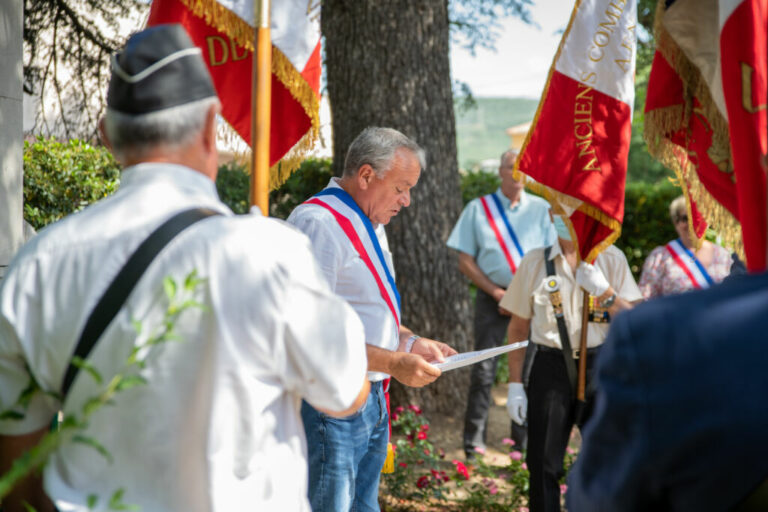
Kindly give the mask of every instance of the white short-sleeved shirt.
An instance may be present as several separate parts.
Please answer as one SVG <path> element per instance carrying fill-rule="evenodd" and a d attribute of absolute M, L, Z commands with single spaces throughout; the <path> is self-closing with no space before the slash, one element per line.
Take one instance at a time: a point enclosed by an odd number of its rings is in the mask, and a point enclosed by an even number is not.
<path fill-rule="evenodd" d="M 374 278 L 354 247 L 332 214 L 323 207 L 311 204 L 302 204 L 294 210 L 286 221 L 294 225 L 309 237 L 318 263 L 332 290 L 347 301 L 358 314 L 364 326 L 366 343 L 371 345 L 389 350 L 396 350 L 399 343 L 399 333 L 391 312 L 383 298 Z M 394 267 L 383 224 L 373 224 L 374 230 L 391 273 L 394 278 Z M 389 375 L 379 372 L 369 372 L 368 377 L 373 382 L 385 379 Z M 326 188 L 339 188 L 338 178 L 332 178 Z"/>
<path fill-rule="evenodd" d="M 525 255 L 511 283 L 499 305 L 522 318 L 531 320 L 530 341 L 546 346 L 561 349 L 560 337 L 549 292 L 546 288 L 547 275 L 543 247 L 531 251 Z M 575 348 L 581 335 L 583 296 L 580 288 L 576 282 L 575 276 L 562 253 L 559 243 L 554 245 L 549 258 L 554 260 L 555 273 L 559 277 L 564 316 L 571 346 Z M 602 271 L 608 281 L 619 297 L 630 302 L 642 299 L 642 295 L 633 277 L 625 256 L 619 249 L 611 245 L 598 256 L 594 264 Z M 590 322 L 588 326 L 587 347 L 594 347 L 603 343 L 611 324 Z"/>
<path fill-rule="evenodd" d="M 180 234 L 158 255 L 91 353 L 90 361 L 106 380 L 119 371 L 133 348 L 158 327 L 168 303 L 161 283 L 166 276 L 181 282 L 194 269 L 204 281 L 195 294 L 208 310 L 187 309 L 175 324 L 180 339 L 153 347 L 141 374 L 149 383 L 117 394 L 115 404 L 95 412 L 84 435 L 95 439 L 111 453 L 113 464 L 84 444 L 68 443 L 53 456 L 45 471 L 45 488 L 61 510 L 85 510 L 88 494 L 99 495 L 97 510 L 103 509 L 116 489 L 124 488 L 124 503 L 139 505 L 143 511 L 231 511 L 248 507 L 261 510 L 309 510 L 306 494 L 306 443 L 298 409 L 302 396 L 316 407 L 339 410 L 351 406 L 365 377 L 366 358 L 362 325 L 350 307 L 331 292 L 313 259 L 307 238 L 285 223 L 255 215 L 235 217 L 218 199 L 212 180 L 186 167 L 164 164 L 143 164 L 124 170 L 121 188 L 111 197 L 45 229 L 19 252 L 0 287 L 0 411 L 12 406 L 29 379 L 26 364 L 44 389 L 58 391 L 83 325 L 101 295 L 132 252 L 161 223 L 180 210 L 206 206 L 224 214 L 200 221 Z M 21 434 L 45 427 L 61 404 L 49 397 L 37 396 L 22 421 L 0 421 L 0 434 Z M 89 374 L 81 370 L 64 405 L 65 412 L 81 411 L 81 405 L 99 389 Z M 138 336 L 132 321 L 140 321 L 143 330 Z"/>

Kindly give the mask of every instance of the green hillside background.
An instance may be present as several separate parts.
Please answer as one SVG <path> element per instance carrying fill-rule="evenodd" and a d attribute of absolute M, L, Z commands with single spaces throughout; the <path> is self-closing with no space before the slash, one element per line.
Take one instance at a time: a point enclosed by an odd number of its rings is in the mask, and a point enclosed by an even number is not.
<path fill-rule="evenodd" d="M 538 105 L 538 100 L 523 98 L 505 98 L 475 97 L 476 107 L 466 110 L 456 107 L 456 119 L 458 162 L 460 169 L 469 170 L 477 169 L 483 160 L 498 159 L 503 151 L 510 147 L 510 138 L 506 133 L 506 129 L 532 120 Z M 636 107 L 633 121 L 630 151 L 628 161 L 627 183 L 640 183 L 656 184 L 667 181 L 673 174 L 650 156 L 642 136 L 643 124 L 643 114 L 641 108 Z"/>
<path fill-rule="evenodd" d="M 498 159 L 502 152 L 509 148 L 510 139 L 506 132 L 509 127 L 531 121 L 538 105 L 538 100 L 522 98 L 474 98 L 478 106 L 467 111 L 462 112 L 457 108 L 456 117 L 458 160 L 460 168 L 468 170 L 478 165 L 483 160 L 494 158 Z"/>

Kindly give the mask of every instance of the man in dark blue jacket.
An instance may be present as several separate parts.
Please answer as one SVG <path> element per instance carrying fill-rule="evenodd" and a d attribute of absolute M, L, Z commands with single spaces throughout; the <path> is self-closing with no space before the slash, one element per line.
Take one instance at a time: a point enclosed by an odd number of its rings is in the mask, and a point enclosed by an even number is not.
<path fill-rule="evenodd" d="M 585 429 L 582 451 L 569 477 L 568 511 L 701 510 L 728 510 L 741 502 L 768 477 L 768 274 L 737 276 L 708 290 L 652 301 L 616 318 L 598 362 L 596 409 Z"/>

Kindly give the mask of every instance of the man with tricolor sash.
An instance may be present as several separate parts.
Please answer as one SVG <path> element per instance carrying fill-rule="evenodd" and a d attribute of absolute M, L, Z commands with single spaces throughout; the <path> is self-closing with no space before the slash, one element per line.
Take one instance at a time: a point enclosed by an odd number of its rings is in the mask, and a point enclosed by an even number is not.
<path fill-rule="evenodd" d="M 552 244 L 557 239 L 548 214 L 549 206 L 544 200 L 525 192 L 521 183 L 513 178 L 513 169 L 517 153 L 511 149 L 502 154 L 499 168 L 500 186 L 495 192 L 472 200 L 466 205 L 446 244 L 458 252 L 459 269 L 477 288 L 474 325 L 475 351 L 500 346 L 504 341 L 510 313 L 500 308 L 498 304 L 526 252 L 532 249 Z M 474 457 L 477 449 L 485 448 L 491 388 L 495 378 L 497 357 L 473 365 L 464 426 L 464 448 L 468 461 Z M 525 428 L 512 422 L 511 432 L 517 448 L 524 448 L 526 436 Z"/>
<path fill-rule="evenodd" d="M 425 162 L 424 151 L 414 142 L 398 131 L 388 128 L 368 127 L 352 143 L 347 152 L 342 178 L 332 178 L 327 187 L 294 210 L 287 220 L 309 236 L 321 269 L 334 292 L 346 300 L 358 314 L 364 326 L 371 392 L 365 405 L 354 414 L 344 418 L 333 418 L 303 402 L 302 412 L 309 453 L 309 496 L 313 511 L 378 510 L 378 492 L 379 476 L 388 454 L 389 426 L 386 394 L 390 375 L 405 385 L 419 387 L 433 382 L 442 372 L 430 363 L 440 361 L 457 352 L 443 343 L 418 336 L 401 323 L 400 298 L 395 281 L 393 264 L 384 227 L 401 209 L 411 204 L 410 191 L 417 183 Z"/>

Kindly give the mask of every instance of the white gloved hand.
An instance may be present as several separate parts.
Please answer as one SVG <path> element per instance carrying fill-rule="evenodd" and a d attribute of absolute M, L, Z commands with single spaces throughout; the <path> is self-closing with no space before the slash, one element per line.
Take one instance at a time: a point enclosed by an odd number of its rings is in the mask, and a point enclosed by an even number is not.
<path fill-rule="evenodd" d="M 609 289 L 610 285 L 601 270 L 595 266 L 584 261 L 582 261 L 576 271 L 576 280 L 579 285 L 592 295 L 598 297 L 602 295 Z"/>
<path fill-rule="evenodd" d="M 513 382 L 508 384 L 507 410 L 510 417 L 517 424 L 522 426 L 525 422 L 527 414 L 527 397 L 522 383 Z"/>

